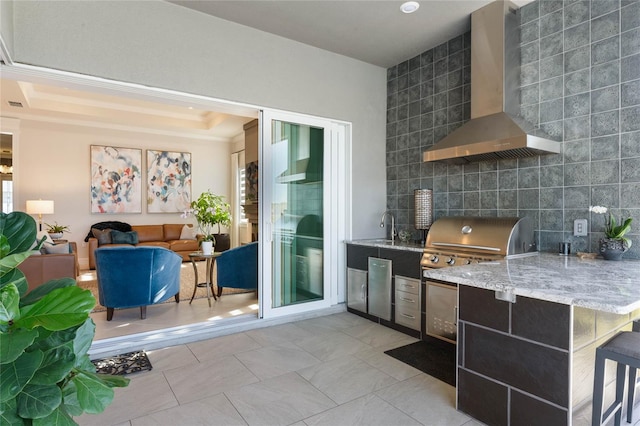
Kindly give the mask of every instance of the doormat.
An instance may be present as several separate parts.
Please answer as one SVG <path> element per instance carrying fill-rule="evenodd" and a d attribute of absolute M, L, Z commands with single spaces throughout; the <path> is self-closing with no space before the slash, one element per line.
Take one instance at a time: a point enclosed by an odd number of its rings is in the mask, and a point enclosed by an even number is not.
<path fill-rule="evenodd" d="M 152 366 L 145 351 L 135 351 L 107 358 L 91 361 L 96 367 L 98 374 L 122 375 L 134 373 L 142 371 L 147 371 L 152 370 Z"/>
<path fill-rule="evenodd" d="M 428 336 L 424 340 L 386 351 L 385 354 L 389 355 L 425 373 L 450 385 L 455 387 L 456 383 L 456 345 L 434 338 Z"/>

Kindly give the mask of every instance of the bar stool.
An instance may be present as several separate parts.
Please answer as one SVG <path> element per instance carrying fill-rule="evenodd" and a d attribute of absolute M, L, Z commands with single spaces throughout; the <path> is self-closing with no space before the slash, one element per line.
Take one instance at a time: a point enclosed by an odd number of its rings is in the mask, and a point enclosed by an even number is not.
<path fill-rule="evenodd" d="M 624 389 L 626 368 L 629 367 L 629 376 L 627 414 L 627 422 L 631 423 L 635 390 L 637 385 L 637 370 L 640 366 L 640 333 L 626 331 L 619 333 L 605 344 L 596 349 L 596 355 L 593 398 L 592 425 L 599 426 L 608 422 L 613 414 L 615 417 L 615 425 L 620 426 L 623 405 Z M 616 391 L 615 402 L 603 413 L 605 363 L 607 359 L 617 362 Z"/>

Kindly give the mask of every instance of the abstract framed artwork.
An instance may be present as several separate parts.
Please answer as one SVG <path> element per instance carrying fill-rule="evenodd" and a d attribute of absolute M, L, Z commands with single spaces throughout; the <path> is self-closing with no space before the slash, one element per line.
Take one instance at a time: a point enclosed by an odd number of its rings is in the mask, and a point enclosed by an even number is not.
<path fill-rule="evenodd" d="M 191 167 L 191 154 L 187 152 L 178 152 L 151 150 L 147 150 L 147 213 L 172 213 L 183 212 L 189 208 L 191 200 L 191 184 L 192 180 Z"/>
<path fill-rule="evenodd" d="M 142 150 L 138 149 L 91 145 L 91 212 L 100 214 L 119 213 L 142 213 L 142 185 L 141 180 L 142 158 Z"/>

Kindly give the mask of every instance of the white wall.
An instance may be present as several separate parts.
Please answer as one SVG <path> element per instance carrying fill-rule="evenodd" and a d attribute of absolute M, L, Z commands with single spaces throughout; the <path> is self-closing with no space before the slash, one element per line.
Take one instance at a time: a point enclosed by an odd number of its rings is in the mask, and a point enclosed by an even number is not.
<path fill-rule="evenodd" d="M 81 267 L 88 265 L 88 253 L 83 241 L 92 224 L 101 221 L 116 220 L 134 224 L 195 223 L 194 218 L 182 219 L 179 213 L 146 213 L 146 184 L 142 183 L 142 214 L 91 214 L 90 201 L 90 145 L 104 145 L 142 149 L 143 167 L 142 180 L 146 179 L 146 149 L 190 152 L 192 156 L 193 196 L 197 197 L 200 193 L 209 189 L 218 194 L 229 196 L 229 184 L 231 143 L 222 143 L 146 134 L 64 125 L 31 122 L 22 120 L 20 127 L 20 147 L 15 167 L 19 169 L 16 191 L 21 192 L 20 204 L 15 205 L 15 210 L 25 210 L 24 200 L 41 198 L 55 200 L 55 215 L 43 215 L 43 222 L 50 223 L 56 222 L 70 227 L 72 233 L 66 233 L 63 238 L 77 242 Z"/>
<path fill-rule="evenodd" d="M 13 61 L 18 62 L 224 99 L 348 121 L 353 124 L 353 198 L 352 237 L 357 238 L 382 236 L 378 223 L 386 202 L 385 123 L 386 119 L 386 70 L 381 68 L 164 2 L 131 0 L 90 2 L 66 1 L 14 1 L 14 37 L 2 36 L 13 41 Z"/>

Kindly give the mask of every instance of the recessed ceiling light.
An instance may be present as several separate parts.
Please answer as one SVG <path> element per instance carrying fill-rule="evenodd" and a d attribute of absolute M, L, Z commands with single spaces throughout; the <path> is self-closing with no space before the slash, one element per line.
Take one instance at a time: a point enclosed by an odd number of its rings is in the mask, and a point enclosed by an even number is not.
<path fill-rule="evenodd" d="M 409 1 L 404 3 L 403 3 L 400 8 L 402 12 L 407 14 L 415 12 L 419 8 L 420 4 L 416 1 Z"/>

